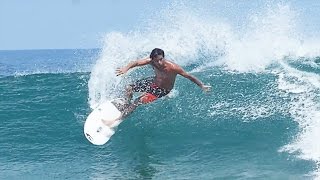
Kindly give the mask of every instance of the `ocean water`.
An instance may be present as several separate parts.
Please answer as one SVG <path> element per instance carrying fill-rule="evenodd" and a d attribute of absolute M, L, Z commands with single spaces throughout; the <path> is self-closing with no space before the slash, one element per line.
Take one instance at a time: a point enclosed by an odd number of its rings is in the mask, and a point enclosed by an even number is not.
<path fill-rule="evenodd" d="M 245 24 L 247 28 L 240 30 L 224 20 L 205 17 L 190 6 L 173 3 L 158 16 L 145 21 L 145 25 L 129 33 L 114 32 L 105 34 L 103 47 L 99 49 L 32 50 L 0 51 L 0 179 L 320 179 L 320 173 L 320 57 L 320 39 L 309 39 L 301 32 L 296 22 L 299 14 L 288 4 L 269 5 L 254 13 Z M 164 48 L 167 58 L 177 63 L 206 84 L 212 85 L 212 92 L 206 93 L 186 79 L 178 77 L 173 91 L 166 97 L 148 105 L 141 106 L 120 125 L 111 140 L 103 146 L 94 146 L 87 141 L 83 134 L 83 126 L 86 118 L 93 108 L 103 102 L 116 97 L 121 97 L 125 85 L 140 78 L 152 75 L 151 67 L 138 68 L 121 77 L 115 77 L 114 70 L 137 58 L 147 56 L 154 47 Z"/>

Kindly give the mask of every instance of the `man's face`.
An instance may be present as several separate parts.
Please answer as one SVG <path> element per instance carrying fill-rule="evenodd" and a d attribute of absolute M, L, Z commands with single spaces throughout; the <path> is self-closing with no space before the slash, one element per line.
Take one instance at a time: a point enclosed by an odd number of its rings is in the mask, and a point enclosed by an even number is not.
<path fill-rule="evenodd" d="M 162 66 L 163 64 L 163 59 L 165 58 L 161 55 L 157 55 L 153 58 L 152 59 L 152 60 L 155 65 L 159 65 Z"/>

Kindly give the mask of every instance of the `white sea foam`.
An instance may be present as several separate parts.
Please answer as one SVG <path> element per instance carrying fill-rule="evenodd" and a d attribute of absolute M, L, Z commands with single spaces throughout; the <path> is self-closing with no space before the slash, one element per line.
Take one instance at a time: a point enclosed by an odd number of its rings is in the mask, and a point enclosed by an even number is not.
<path fill-rule="evenodd" d="M 285 92 L 290 94 L 291 100 L 289 107 L 289 111 L 291 115 L 298 124 L 300 128 L 300 131 L 293 140 L 294 141 L 280 149 L 281 152 L 286 151 L 292 153 L 296 153 L 297 151 L 299 157 L 308 160 L 312 160 L 319 164 L 320 160 L 320 144 L 318 140 L 320 137 L 320 106 L 319 99 L 318 95 L 320 91 L 320 78 L 318 74 L 303 72 L 300 71 L 285 65 L 284 64 L 285 72 L 279 77 L 278 81 L 279 89 Z"/>
<path fill-rule="evenodd" d="M 246 28 L 241 32 L 225 21 L 215 17 L 209 17 L 184 4 L 174 3 L 161 11 L 160 16 L 153 17 L 135 31 L 126 34 L 117 32 L 108 33 L 104 39 L 104 46 L 100 57 L 93 68 L 89 82 L 89 103 L 92 108 L 109 98 L 119 96 L 122 92 L 117 91 L 131 78 L 130 74 L 123 77 L 116 77 L 114 73 L 115 69 L 124 65 L 130 61 L 148 55 L 153 48 L 158 47 L 163 48 L 168 58 L 183 66 L 196 63 L 198 67 L 192 72 L 201 72 L 214 66 L 240 73 L 254 72 L 259 73 L 273 73 L 278 77 L 277 84 L 279 93 L 291 97 L 291 102 L 287 106 L 277 104 L 271 99 L 264 102 L 248 102 L 247 106 L 236 107 L 235 111 L 248 118 L 257 118 L 270 115 L 276 111 L 282 111 L 287 110 L 295 121 L 299 124 L 300 132 L 293 140 L 283 147 L 280 151 L 293 152 L 299 152 L 301 158 L 320 162 L 320 144 L 318 140 L 320 136 L 320 106 L 318 95 L 320 91 L 320 79 L 318 74 L 305 72 L 292 68 L 286 63 L 286 59 L 295 59 L 299 62 L 299 57 L 312 58 L 320 56 L 320 40 L 305 37 L 299 32 L 298 15 L 292 7 L 286 4 L 269 5 L 260 12 L 251 13 L 245 23 Z M 232 106 L 229 101 L 211 107 L 209 113 L 219 113 L 219 109 Z M 269 68 L 276 63 L 277 69 Z"/>

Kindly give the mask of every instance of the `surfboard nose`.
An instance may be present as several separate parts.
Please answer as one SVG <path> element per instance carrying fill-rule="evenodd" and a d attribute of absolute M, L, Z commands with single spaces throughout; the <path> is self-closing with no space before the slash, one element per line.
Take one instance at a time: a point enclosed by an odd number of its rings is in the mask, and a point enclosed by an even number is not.
<path fill-rule="evenodd" d="M 100 105 L 89 114 L 84 125 L 84 134 L 86 138 L 90 142 L 95 145 L 102 145 L 106 143 L 111 137 L 115 132 L 115 128 L 122 122 L 121 117 L 122 113 L 115 107 L 115 105 L 110 101 Z"/>

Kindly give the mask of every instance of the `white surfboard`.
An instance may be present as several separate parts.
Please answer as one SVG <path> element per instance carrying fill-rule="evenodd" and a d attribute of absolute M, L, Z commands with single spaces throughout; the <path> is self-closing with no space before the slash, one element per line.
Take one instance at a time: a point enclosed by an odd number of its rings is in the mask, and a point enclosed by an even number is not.
<path fill-rule="evenodd" d="M 109 101 L 100 105 L 90 113 L 85 122 L 84 127 L 84 134 L 85 136 L 92 144 L 97 145 L 103 145 L 108 142 L 108 141 L 115 132 L 115 128 L 123 121 L 122 118 L 122 114 L 120 110 L 111 102 L 113 101 Z"/>

